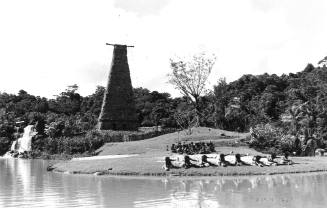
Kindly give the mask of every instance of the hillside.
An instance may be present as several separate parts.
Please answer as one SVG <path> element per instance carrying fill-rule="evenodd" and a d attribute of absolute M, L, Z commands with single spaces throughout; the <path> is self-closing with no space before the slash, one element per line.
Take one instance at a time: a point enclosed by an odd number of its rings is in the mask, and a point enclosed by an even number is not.
<path fill-rule="evenodd" d="M 231 132 L 217 129 L 202 127 L 193 129 L 192 135 L 187 135 L 185 131 L 177 132 L 172 133 L 163 135 L 150 139 L 138 141 L 129 142 L 121 143 L 108 143 L 96 151 L 100 155 L 130 154 L 143 154 L 151 152 L 166 153 L 167 145 L 170 147 L 173 143 L 182 142 L 195 142 L 200 141 L 207 142 L 212 141 L 215 145 L 217 147 L 224 145 L 233 146 L 239 146 L 240 140 L 244 138 L 250 134 L 244 133 Z"/>
<path fill-rule="evenodd" d="M 63 161 L 53 165 L 54 171 L 72 173 L 88 173 L 86 174 L 98 173 L 120 175 L 194 175 L 221 175 L 250 174 L 253 169 L 255 174 L 260 174 L 262 169 L 257 169 L 257 167 L 243 168 L 238 167 L 218 168 L 213 167 L 184 169 L 177 169 L 167 172 L 162 169 L 163 159 L 166 156 L 176 155 L 166 150 L 167 145 L 178 142 L 178 132 L 168 134 L 145 140 L 130 142 L 108 143 L 96 151 L 99 153 L 100 158 L 107 155 L 117 155 L 136 154 L 131 157 L 104 159 Z M 215 145 L 216 152 L 227 154 L 232 151 L 236 153 L 255 155 L 260 155 L 261 153 L 247 147 L 240 141 L 245 138 L 249 133 L 242 133 L 232 132 L 216 129 L 212 129 L 201 127 L 193 130 L 193 135 L 186 135 L 184 131 L 179 133 L 179 141 L 195 142 L 198 141 L 212 141 Z"/>
<path fill-rule="evenodd" d="M 327 157 L 297 157 L 291 159 L 296 163 L 293 165 L 275 166 L 269 167 L 247 166 L 210 167 L 182 169 L 172 169 L 168 171 L 163 170 L 162 165 L 164 164 L 163 160 L 165 156 L 171 156 L 176 157 L 177 155 L 173 154 L 166 150 L 166 146 L 176 142 L 178 138 L 178 133 L 173 133 L 142 141 L 115 143 L 107 143 L 98 150 L 100 157 L 107 159 L 81 160 L 62 161 L 54 165 L 50 168 L 57 172 L 62 172 L 72 174 L 116 175 L 159 176 L 206 176 L 247 175 L 293 173 L 308 172 L 327 171 Z M 232 151 L 236 153 L 255 155 L 263 155 L 261 153 L 242 145 L 241 140 L 249 134 L 241 134 L 215 129 L 202 128 L 194 129 L 194 134 L 190 135 L 180 134 L 180 141 L 192 141 L 207 140 L 208 138 L 216 144 L 216 153 L 223 153 L 227 154 Z M 104 156 L 116 154 L 137 154 L 130 157 L 108 159 Z M 230 137 L 227 138 L 220 136 L 221 132 Z M 224 143 L 227 139 L 231 143 Z"/>

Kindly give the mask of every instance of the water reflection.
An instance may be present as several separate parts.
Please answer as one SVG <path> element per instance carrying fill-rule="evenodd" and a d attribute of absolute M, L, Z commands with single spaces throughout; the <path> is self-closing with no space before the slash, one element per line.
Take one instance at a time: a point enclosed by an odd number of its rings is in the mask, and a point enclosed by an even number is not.
<path fill-rule="evenodd" d="M 72 175 L 58 174 L 45 171 L 47 165 L 47 161 L 36 160 L 0 159 L 0 207 L 268 207 L 324 207 L 327 203 L 327 174 L 295 175 L 266 176 L 252 177 L 235 177 L 231 178 L 221 177 L 197 179 L 163 178 L 159 179 L 104 177 L 94 176 Z"/>

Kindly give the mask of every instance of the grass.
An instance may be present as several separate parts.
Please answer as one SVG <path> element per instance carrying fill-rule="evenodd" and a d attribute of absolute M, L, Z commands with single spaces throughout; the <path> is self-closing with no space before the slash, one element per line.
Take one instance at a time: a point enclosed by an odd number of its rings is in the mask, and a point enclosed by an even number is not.
<path fill-rule="evenodd" d="M 110 143 L 106 144 L 97 151 L 100 155 L 130 154 L 143 154 L 155 151 L 159 154 L 160 153 L 166 153 L 167 145 L 171 146 L 170 145 L 179 141 L 193 142 L 198 141 L 211 141 L 217 145 L 221 142 L 240 143 L 240 140 L 245 138 L 249 134 L 243 133 L 230 132 L 222 130 L 209 128 L 200 127 L 195 129 L 194 128 L 192 135 L 187 135 L 184 131 L 167 134 L 163 135 L 150 139 L 143 140 L 130 142 Z M 221 134 L 227 135 L 222 137 Z"/>
<path fill-rule="evenodd" d="M 270 174 L 268 175 L 288 173 L 299 173 L 310 172 L 327 171 L 327 157 L 313 158 L 292 158 L 296 164 L 288 166 L 289 165 L 269 167 L 245 166 L 215 167 L 196 168 L 184 169 L 173 169 L 169 171 L 165 171 L 161 168 L 163 163 L 157 161 L 161 159 L 160 157 L 156 157 L 153 154 L 153 157 L 140 157 L 116 159 L 87 161 L 73 161 L 61 162 L 54 165 L 55 171 L 73 173 L 92 174 L 98 172 L 111 175 L 136 175 L 145 176 L 149 175 L 154 176 L 224 176 L 247 175 L 263 175 Z"/>
<path fill-rule="evenodd" d="M 107 143 L 97 151 L 98 155 L 137 154 L 137 156 L 124 158 L 106 159 L 87 161 L 63 161 L 53 165 L 54 171 L 61 172 L 88 174 L 92 174 L 96 173 L 112 175 L 167 176 L 222 176 L 245 175 L 279 174 L 286 173 L 297 173 L 308 172 L 327 171 L 327 157 L 301 157 L 291 158 L 296 164 L 289 166 L 288 165 L 282 166 L 267 167 L 247 166 L 211 167 L 183 169 L 184 168 L 167 171 L 162 169 L 163 163 L 163 158 L 172 154 L 166 150 L 167 146 L 180 141 L 205 141 L 210 140 L 215 143 L 217 153 L 228 153 L 232 151 L 236 153 L 244 154 L 248 153 L 252 155 L 263 155 L 261 153 L 249 148 L 240 141 L 249 134 L 241 134 L 233 132 L 229 132 L 216 129 L 210 129 L 201 127 L 194 130 L 192 135 L 187 135 L 183 132 L 177 132 L 160 136 L 150 139 L 139 141 L 115 143 Z M 228 136 L 220 136 L 224 134 Z"/>

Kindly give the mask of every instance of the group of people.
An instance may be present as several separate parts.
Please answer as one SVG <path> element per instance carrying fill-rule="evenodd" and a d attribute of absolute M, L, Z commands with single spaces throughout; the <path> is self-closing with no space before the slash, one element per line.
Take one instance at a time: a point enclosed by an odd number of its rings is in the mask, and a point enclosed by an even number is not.
<path fill-rule="evenodd" d="M 189 155 L 200 154 L 207 154 L 215 152 L 215 148 L 213 143 L 211 141 L 209 142 L 195 142 L 197 143 L 192 142 L 188 143 L 184 142 L 183 145 L 180 141 L 176 144 L 172 144 L 171 148 L 170 149 L 172 153 L 185 154 Z"/>
<path fill-rule="evenodd" d="M 222 154 L 209 155 L 203 154 L 197 158 L 191 157 L 187 154 L 183 156 L 182 160 L 179 159 L 179 157 L 173 159 L 173 158 L 169 157 L 165 157 L 165 163 L 163 167 L 166 171 L 168 171 L 173 168 L 189 168 L 194 167 L 196 168 L 212 166 L 224 166 L 222 167 L 231 166 L 239 166 L 244 165 L 253 166 L 257 166 L 261 167 L 266 166 L 289 165 L 294 164 L 288 157 L 288 153 L 285 153 L 283 157 L 278 157 L 274 154 L 266 156 L 261 156 L 257 155 L 253 156 L 237 154 L 226 154 L 228 155 Z"/>

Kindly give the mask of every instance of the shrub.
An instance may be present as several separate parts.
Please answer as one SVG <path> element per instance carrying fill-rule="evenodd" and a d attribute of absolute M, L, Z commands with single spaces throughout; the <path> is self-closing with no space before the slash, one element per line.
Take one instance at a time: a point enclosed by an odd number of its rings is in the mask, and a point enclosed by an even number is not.
<path fill-rule="evenodd" d="M 294 136 L 289 134 L 287 134 L 280 128 L 274 126 L 270 124 L 265 124 L 267 125 L 257 125 L 253 130 L 252 139 L 251 137 L 250 144 L 249 142 L 251 148 L 252 147 L 262 152 L 272 154 L 272 153 L 279 154 L 284 153 L 286 152 L 291 153 L 295 152 L 298 156 L 301 151 L 301 146 L 298 139 Z"/>
<path fill-rule="evenodd" d="M 4 154 L 10 149 L 11 141 L 9 138 L 5 137 L 0 137 L 0 155 L 3 155 Z"/>
<path fill-rule="evenodd" d="M 279 148 L 282 152 L 286 152 L 291 153 L 296 151 L 295 147 L 294 146 L 295 138 L 296 137 L 288 134 L 283 136 L 282 137 L 280 140 L 280 148 Z"/>
<path fill-rule="evenodd" d="M 65 127 L 65 122 L 63 120 L 60 120 L 52 122 L 50 124 L 45 126 L 45 131 L 46 135 L 47 135 L 52 138 L 58 137 L 62 136 L 62 132 Z"/>
<path fill-rule="evenodd" d="M 155 125 L 152 121 L 148 120 L 144 120 L 141 124 L 141 126 L 148 127 L 154 126 Z"/>
<path fill-rule="evenodd" d="M 14 125 L 6 123 L 2 124 L 0 124 L 0 137 L 6 137 L 12 139 L 13 137 L 13 133 L 15 132 L 15 128 Z"/>
<path fill-rule="evenodd" d="M 266 125 L 260 124 L 253 129 L 253 135 L 250 141 L 250 147 L 253 147 L 257 149 L 269 149 L 270 147 L 274 147 L 278 146 L 279 142 L 278 141 L 282 138 L 283 134 L 281 129 L 275 127 L 270 124 L 264 124 Z"/>
<path fill-rule="evenodd" d="M 35 140 L 33 148 L 35 152 L 39 151 L 43 151 L 48 153 L 49 154 L 66 154 L 70 155 L 88 153 L 88 154 L 92 154 L 105 143 L 104 138 L 100 135 L 96 134 L 92 131 L 84 135 L 69 137 L 64 136 L 58 137 L 51 137 L 41 138 L 37 140 Z"/>
<path fill-rule="evenodd" d="M 36 136 L 33 142 L 33 150 L 35 153 L 40 152 L 45 152 L 51 155 L 56 154 L 61 154 L 74 155 L 79 154 L 90 155 L 94 155 L 95 151 L 108 142 L 112 142 L 133 141 L 147 139 L 163 134 L 173 132 L 175 129 L 167 129 L 160 131 L 145 132 L 123 131 L 109 131 L 111 130 L 104 131 L 92 130 L 80 135 L 76 136 L 68 136 L 48 137 Z"/>

